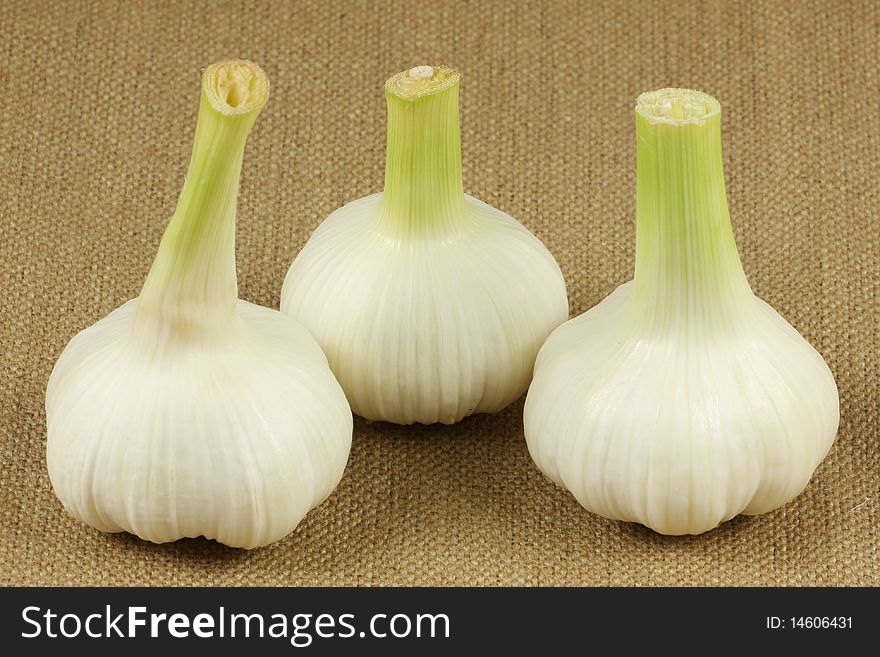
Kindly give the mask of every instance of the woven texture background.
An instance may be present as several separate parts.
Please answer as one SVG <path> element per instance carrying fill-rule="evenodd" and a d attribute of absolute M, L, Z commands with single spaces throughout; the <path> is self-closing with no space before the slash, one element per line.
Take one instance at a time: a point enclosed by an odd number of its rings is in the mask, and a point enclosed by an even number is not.
<path fill-rule="evenodd" d="M 0 582 L 7 584 L 444 584 L 797 585 L 880 584 L 880 479 L 878 361 L 880 102 L 880 4 L 818 1 L 800 3 L 466 2 L 373 3 L 318 0 L 293 3 L 64 3 L 3 0 L 0 4 L 0 290 L 2 354 L 0 476 Z M 805 492 L 789 506 L 760 517 L 740 517 L 700 537 L 671 538 L 592 515 L 542 477 L 528 457 L 521 424 L 522 400 L 498 415 L 472 417 L 453 427 L 405 428 L 356 420 L 352 455 L 340 488 L 284 541 L 253 552 L 231 550 L 202 539 L 157 546 L 128 535 L 104 535 L 68 517 L 52 493 L 45 465 L 44 390 L 52 366 L 70 337 L 138 293 L 183 183 L 196 118 L 200 70 L 226 56 L 250 58 L 266 68 L 273 90 L 247 146 L 239 206 L 237 244 L 240 296 L 276 308 L 284 273 L 310 233 L 334 208 L 382 188 L 385 123 L 383 81 L 395 72 L 423 63 L 447 63 L 462 71 L 462 125 L 465 190 L 521 220 L 544 241 L 563 267 L 574 315 L 594 305 L 632 275 L 634 240 L 634 101 L 639 92 L 665 86 L 693 87 L 713 93 L 723 104 L 725 162 L 735 235 L 751 285 L 825 356 L 840 386 L 842 420 L 836 444 Z"/>

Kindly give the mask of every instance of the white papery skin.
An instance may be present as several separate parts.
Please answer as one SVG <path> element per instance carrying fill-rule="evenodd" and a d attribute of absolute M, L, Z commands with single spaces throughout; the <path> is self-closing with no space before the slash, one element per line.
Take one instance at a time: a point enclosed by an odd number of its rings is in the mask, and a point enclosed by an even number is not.
<path fill-rule="evenodd" d="M 246 138 L 268 96 L 268 80 L 256 64 L 236 60 L 216 64 L 206 69 L 192 158 L 184 189 L 141 294 L 73 338 L 56 363 L 47 386 L 47 466 L 53 488 L 66 509 L 75 517 L 104 532 L 126 531 L 156 543 L 201 536 L 235 547 L 252 548 L 269 544 L 290 533 L 310 509 L 322 502 L 339 483 L 350 451 L 353 421 L 350 408 L 319 347 L 307 330 L 284 314 L 237 299 L 234 245 L 235 207 Z"/>
<path fill-rule="evenodd" d="M 47 389 L 48 467 L 55 492 L 71 515 L 104 532 L 126 531 L 157 544 L 200 535 L 234 547 L 254 548 L 279 540 L 291 532 L 308 511 L 328 497 L 341 479 L 350 449 L 353 419 L 343 394 L 317 344 L 304 328 L 279 312 L 238 300 L 239 330 L 227 340 L 204 343 L 173 340 L 158 353 L 145 352 L 133 326 L 138 300 L 132 300 L 77 336 L 67 346 L 54 369 Z"/>
<path fill-rule="evenodd" d="M 800 493 L 832 445 L 840 420 L 837 388 L 825 360 L 776 311 L 751 293 L 737 255 L 726 204 L 720 146 L 720 108 L 711 97 L 685 90 L 665 90 L 641 97 L 637 115 L 639 145 L 636 280 L 622 285 L 593 309 L 557 328 L 540 351 L 524 410 L 525 433 L 531 457 L 546 476 L 571 492 L 586 509 L 608 518 L 638 522 L 666 535 L 699 534 L 740 513 L 760 514 L 782 506 Z M 685 105 L 684 114 L 673 117 L 650 111 L 670 98 Z M 687 103 L 706 103 L 705 114 Z"/>
<path fill-rule="evenodd" d="M 302 321 L 321 344 L 354 412 L 366 418 L 405 424 L 453 423 L 470 414 L 497 412 L 518 398 L 528 387 L 535 358 L 546 336 L 567 317 L 567 297 L 557 264 L 541 243 L 514 219 L 475 199 L 466 197 L 474 217 L 468 227 L 442 240 L 418 239 L 397 243 L 381 233 L 377 222 L 381 193 L 352 203 L 335 212 L 322 224 L 293 263 L 282 291 L 282 309 Z"/>
<path fill-rule="evenodd" d="M 453 423 L 471 414 L 496 412 L 514 401 L 527 389 L 538 350 L 551 331 L 568 317 L 568 302 L 563 277 L 553 257 L 536 237 L 510 216 L 461 192 L 457 72 L 442 68 L 419 67 L 393 77 L 386 86 L 389 109 L 389 141 L 385 191 L 356 201 L 334 212 L 319 226 L 290 268 L 282 289 L 281 308 L 304 324 L 320 343 L 355 413 L 366 418 L 404 424 Z"/>

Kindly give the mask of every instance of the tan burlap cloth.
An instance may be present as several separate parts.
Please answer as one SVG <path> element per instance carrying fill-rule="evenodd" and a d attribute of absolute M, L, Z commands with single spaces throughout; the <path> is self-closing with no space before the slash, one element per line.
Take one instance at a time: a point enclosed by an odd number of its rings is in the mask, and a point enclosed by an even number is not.
<path fill-rule="evenodd" d="M 5 584 L 296 585 L 573 585 L 880 585 L 880 480 L 878 360 L 880 118 L 880 5 L 873 2 L 738 3 L 706 2 L 417 2 L 391 4 L 318 0 L 292 3 L 64 3 L 3 0 L 0 4 L 0 237 L 2 376 L 0 478 L 0 580 Z M 528 456 L 521 423 L 522 400 L 498 415 L 472 417 L 453 427 L 399 427 L 356 420 L 352 456 L 339 489 L 283 542 L 248 553 L 198 539 L 157 546 L 128 535 L 105 535 L 68 517 L 52 492 L 45 464 L 44 390 L 52 366 L 70 337 L 138 293 L 183 183 L 195 124 L 201 70 L 217 58 L 245 57 L 262 64 L 271 79 L 271 96 L 247 145 L 238 214 L 237 249 L 240 297 L 276 308 L 286 268 L 314 228 L 336 207 L 383 188 L 385 122 L 384 79 L 413 65 L 445 63 L 461 70 L 464 189 L 520 220 L 543 240 L 562 266 L 575 315 L 588 309 L 632 275 L 634 248 L 634 100 L 640 92 L 670 85 L 709 91 L 723 103 L 725 164 L 734 231 L 751 285 L 825 356 L 841 390 L 841 425 L 836 443 L 804 493 L 790 505 L 760 517 L 740 517 L 700 537 L 673 538 L 590 514 L 540 475 Z"/>

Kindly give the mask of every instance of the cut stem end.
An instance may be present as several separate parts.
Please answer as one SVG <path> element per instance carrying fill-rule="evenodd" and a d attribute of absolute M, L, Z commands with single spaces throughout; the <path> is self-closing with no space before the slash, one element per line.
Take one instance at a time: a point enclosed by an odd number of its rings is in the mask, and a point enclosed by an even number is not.
<path fill-rule="evenodd" d="M 202 84 L 208 99 L 215 110 L 227 116 L 244 115 L 261 109 L 268 99 L 269 83 L 265 72 L 255 63 L 244 60 L 225 60 L 211 65 L 204 71 Z"/>
<path fill-rule="evenodd" d="M 666 88 L 641 94 L 637 99 L 636 112 L 651 123 L 675 125 L 702 125 L 709 119 L 719 114 L 721 110 L 720 103 L 710 95 L 696 90 L 672 88 Z"/>
<path fill-rule="evenodd" d="M 414 101 L 422 97 L 438 93 L 454 85 L 459 81 L 460 75 L 456 70 L 445 66 L 418 66 L 392 76 L 384 85 L 387 92 L 403 100 Z"/>

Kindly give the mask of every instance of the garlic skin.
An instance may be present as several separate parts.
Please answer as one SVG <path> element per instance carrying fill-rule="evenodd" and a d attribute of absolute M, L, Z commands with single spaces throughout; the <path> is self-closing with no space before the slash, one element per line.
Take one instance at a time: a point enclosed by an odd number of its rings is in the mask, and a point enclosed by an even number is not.
<path fill-rule="evenodd" d="M 353 202 L 332 213 L 314 233 L 292 263 L 282 288 L 281 309 L 303 323 L 320 343 L 355 413 L 369 419 L 405 424 L 454 423 L 471 414 L 497 412 L 521 396 L 528 386 L 537 352 L 549 333 L 569 316 L 565 284 L 556 261 L 540 241 L 512 217 L 463 193 L 458 112 L 459 74 L 450 68 L 421 66 L 396 75 L 385 84 L 388 107 L 388 148 L 384 191 Z"/>
<path fill-rule="evenodd" d="M 157 543 L 202 535 L 233 547 L 253 548 L 277 541 L 291 532 L 308 511 L 326 499 L 339 482 L 349 455 L 353 421 L 343 394 L 317 344 L 304 328 L 276 311 L 239 300 L 234 308 L 240 324 L 238 334 L 216 343 L 201 344 L 173 338 L 157 354 L 145 354 L 132 336 L 138 302 L 135 298 L 74 338 L 55 366 L 47 392 L 48 467 L 55 492 L 71 515 L 104 532 L 126 531 Z"/>
<path fill-rule="evenodd" d="M 634 280 L 621 286 L 594 308 L 556 329 L 540 351 L 524 411 L 525 434 L 531 456 L 544 475 L 571 492 L 584 508 L 607 518 L 639 522 L 665 535 L 700 534 L 739 514 L 760 514 L 784 505 L 800 493 L 832 445 L 839 423 L 839 396 L 831 372 L 821 356 L 775 310 L 752 294 L 738 257 L 729 218 L 721 160 L 720 105 L 708 95 L 688 90 L 667 89 L 640 96 L 636 111 L 638 141 L 636 270 Z"/>
<path fill-rule="evenodd" d="M 69 514 L 104 532 L 128 531 L 156 544 L 199 535 L 234 547 L 253 548 L 279 540 L 292 531 L 311 508 L 321 503 L 334 489 L 343 475 L 351 444 L 353 415 L 321 349 L 306 329 L 284 314 L 237 299 L 234 253 L 235 205 L 245 140 L 268 95 L 268 81 L 260 68 L 250 62 L 230 61 L 209 66 L 203 77 L 201 106 L 190 168 L 181 198 L 140 296 L 130 301 L 73 338 L 57 361 L 47 387 L 47 465 L 53 488 Z"/>

